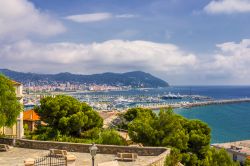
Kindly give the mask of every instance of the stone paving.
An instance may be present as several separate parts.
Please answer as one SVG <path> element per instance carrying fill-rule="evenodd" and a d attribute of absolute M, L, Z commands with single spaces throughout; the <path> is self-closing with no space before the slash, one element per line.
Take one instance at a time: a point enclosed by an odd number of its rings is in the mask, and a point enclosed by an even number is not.
<path fill-rule="evenodd" d="M 11 148 L 10 151 L 6 152 L 0 152 L 0 166 L 23 166 L 24 164 L 24 160 L 28 158 L 35 158 L 43 156 L 48 154 L 50 152 L 47 150 L 27 149 L 25 148 L 18 148 L 14 147 L 16 148 Z M 91 158 L 90 154 L 86 153 L 82 153 L 70 152 L 70 154 L 74 154 L 77 158 L 76 162 L 76 166 L 91 166 Z M 119 160 L 119 166 L 140 166 L 144 165 L 145 162 L 152 159 L 156 157 L 157 156 L 138 156 L 138 159 L 134 162 L 120 162 Z M 96 157 L 96 164 L 115 160 L 115 155 L 101 154 L 97 154 Z"/>

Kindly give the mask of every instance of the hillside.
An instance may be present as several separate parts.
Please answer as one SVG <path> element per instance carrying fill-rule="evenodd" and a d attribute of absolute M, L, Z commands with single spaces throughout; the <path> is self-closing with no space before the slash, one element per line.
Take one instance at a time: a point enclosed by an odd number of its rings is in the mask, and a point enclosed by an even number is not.
<path fill-rule="evenodd" d="M 18 72 L 6 69 L 0 69 L 0 73 L 2 73 L 10 78 L 25 84 L 32 82 L 36 84 L 49 84 L 54 82 L 63 83 L 70 82 L 70 83 L 93 84 L 97 84 L 99 85 L 103 84 L 115 86 L 124 86 L 139 87 L 148 88 L 165 87 L 169 86 L 167 82 L 163 80 L 153 76 L 151 74 L 140 71 L 136 71 L 124 73 L 105 73 L 101 74 L 85 75 L 73 74 L 69 73 L 49 74 L 44 74 L 28 73 Z"/>

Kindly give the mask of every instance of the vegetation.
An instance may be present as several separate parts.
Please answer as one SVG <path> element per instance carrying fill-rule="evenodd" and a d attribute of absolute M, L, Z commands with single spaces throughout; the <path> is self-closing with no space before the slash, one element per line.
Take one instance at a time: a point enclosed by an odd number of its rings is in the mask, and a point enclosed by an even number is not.
<path fill-rule="evenodd" d="M 131 109 L 121 116 L 122 121 L 121 122 L 123 128 L 127 128 L 130 137 L 134 142 L 141 143 L 148 146 L 159 146 L 172 147 L 171 155 L 167 157 L 166 161 L 166 165 L 175 165 L 179 162 L 189 166 L 198 165 L 224 165 L 238 165 L 232 161 L 226 152 L 222 150 L 218 151 L 210 147 L 210 129 L 208 125 L 198 120 L 189 120 L 182 117 L 174 113 L 171 108 L 160 110 L 159 115 L 155 114 L 152 110 L 139 108 Z"/>
<path fill-rule="evenodd" d="M 82 133 L 80 137 L 73 136 L 69 135 L 62 135 L 58 130 L 54 130 L 51 128 L 47 126 L 39 126 L 37 130 L 36 131 L 32 133 L 28 133 L 26 136 L 27 139 L 39 140 L 48 141 L 70 142 L 77 143 L 94 143 L 92 142 L 99 144 L 119 145 L 127 145 L 126 141 L 119 135 L 117 131 L 108 129 L 104 130 L 100 128 L 94 128 L 89 130 Z"/>
<path fill-rule="evenodd" d="M 49 127 L 53 130 L 59 131 L 61 134 L 65 135 L 76 136 L 80 137 L 82 130 L 83 132 L 85 131 L 95 127 L 102 127 L 103 123 L 102 119 L 96 111 L 95 111 L 89 106 L 85 103 L 81 103 L 76 99 L 72 97 L 68 96 L 59 95 L 55 97 L 48 97 L 44 98 L 40 101 L 41 105 L 36 107 L 35 110 L 38 114 L 40 117 L 41 121 L 47 123 Z"/>
<path fill-rule="evenodd" d="M 12 81 L 0 74 L 0 127 L 5 126 L 11 127 L 16 121 L 16 120 L 22 109 L 22 107 L 18 100 L 16 96 L 15 89 L 14 89 Z"/>
<path fill-rule="evenodd" d="M 244 166 L 250 166 L 250 158 L 248 157 L 245 161 Z"/>
<path fill-rule="evenodd" d="M 170 166 L 174 166 L 180 162 L 188 166 L 198 165 L 203 166 L 208 166 L 212 165 L 217 166 L 231 166 L 238 165 L 238 163 L 234 163 L 225 150 L 216 150 L 210 147 L 210 129 L 208 125 L 198 120 L 188 120 L 174 113 L 171 108 L 160 110 L 159 114 L 154 113 L 151 109 L 134 108 L 121 115 L 121 120 L 118 126 L 127 130 L 130 137 L 134 142 L 143 144 L 149 146 L 160 146 L 171 147 L 171 154 L 166 158 L 165 165 Z M 85 103 L 82 103 L 71 97 L 67 96 L 57 96 L 54 98 L 48 97 L 41 100 L 41 105 L 35 108 L 35 110 L 44 122 L 47 123 L 47 126 L 39 126 L 37 130 L 33 133 L 29 133 L 28 138 L 42 140 L 52 140 L 64 142 L 89 143 L 94 142 L 100 144 L 125 145 L 128 143 L 120 136 L 116 130 L 108 129 L 102 129 L 103 120 L 101 118 L 92 108 Z"/>
<path fill-rule="evenodd" d="M 40 101 L 41 105 L 36 107 L 35 110 L 38 114 L 40 116 L 40 120 L 46 123 L 46 126 L 39 125 L 36 130 L 32 133 L 26 132 L 26 138 L 30 139 L 41 140 L 49 140 L 65 142 L 86 143 L 91 143 L 93 142 L 101 144 L 126 145 L 126 141 L 119 135 L 117 131 L 113 130 L 106 130 L 102 129 L 103 120 L 96 111 L 93 110 L 90 106 L 85 103 L 81 103 L 73 97 L 60 95 L 55 97 L 48 97 L 44 98 Z"/>

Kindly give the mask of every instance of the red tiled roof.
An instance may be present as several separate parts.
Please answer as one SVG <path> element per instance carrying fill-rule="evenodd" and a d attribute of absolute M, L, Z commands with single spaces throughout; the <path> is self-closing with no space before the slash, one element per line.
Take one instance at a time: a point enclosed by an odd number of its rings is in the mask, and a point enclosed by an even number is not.
<path fill-rule="evenodd" d="M 40 120 L 40 118 L 34 110 L 26 110 L 28 111 L 24 111 L 23 120 L 32 121 L 36 121 Z"/>

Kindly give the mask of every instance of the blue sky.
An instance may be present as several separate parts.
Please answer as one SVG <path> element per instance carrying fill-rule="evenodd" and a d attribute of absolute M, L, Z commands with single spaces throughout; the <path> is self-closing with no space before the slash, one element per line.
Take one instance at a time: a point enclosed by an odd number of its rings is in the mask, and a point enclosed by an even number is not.
<path fill-rule="evenodd" d="M 7 68 L 15 70 L 29 72 L 50 73 L 67 72 L 87 74 L 107 72 L 123 72 L 135 70 L 140 70 L 148 72 L 167 80 L 170 84 L 213 85 L 224 84 L 233 85 L 250 85 L 250 69 L 249 65 L 250 59 L 250 0 L 190 0 L 186 1 L 182 0 L 65 0 L 14 0 L 10 2 L 0 0 L 0 19 L 2 19 L 0 34 L 0 64 L 1 68 Z"/>
<path fill-rule="evenodd" d="M 39 8 L 55 15 L 60 18 L 70 15 L 97 13 L 110 13 L 115 15 L 124 14 L 130 14 L 138 16 L 131 19 L 113 19 L 96 22 L 81 24 L 65 20 L 62 20 L 69 30 L 63 35 L 54 38 L 55 41 L 62 40 L 77 42 L 100 42 L 112 39 L 137 40 L 145 40 L 157 42 L 171 42 L 192 51 L 203 53 L 211 52 L 217 43 L 221 43 L 229 41 L 239 41 L 243 38 L 250 37 L 250 22 L 249 20 L 250 14 L 244 13 L 214 15 L 204 13 L 203 8 L 211 1 L 207 0 L 198 1 L 196 0 L 190 0 L 186 1 L 180 0 L 126 0 L 122 1 L 118 0 L 76 0 L 72 1 L 64 0 L 33 0 L 32 2 Z M 128 32 L 123 34 L 122 32 Z"/>

